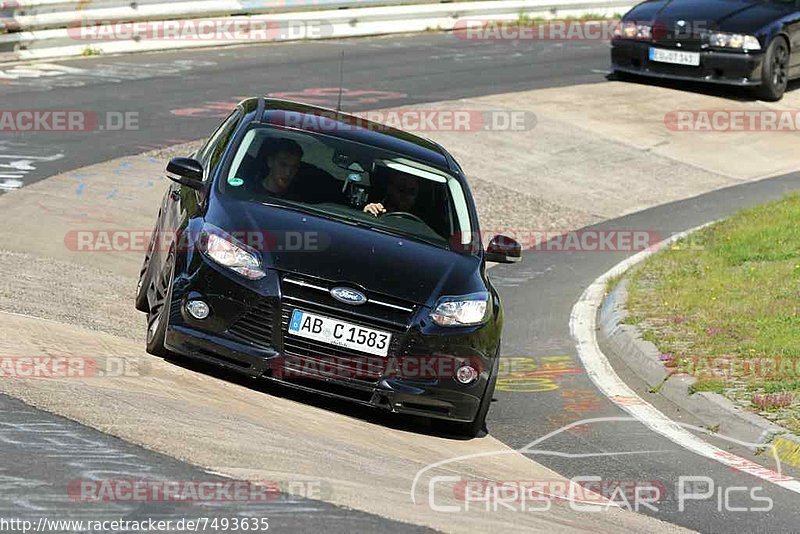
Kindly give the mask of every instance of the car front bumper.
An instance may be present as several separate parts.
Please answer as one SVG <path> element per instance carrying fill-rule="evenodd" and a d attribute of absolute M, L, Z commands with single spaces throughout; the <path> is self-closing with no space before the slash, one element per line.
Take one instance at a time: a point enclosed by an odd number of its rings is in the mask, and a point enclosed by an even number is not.
<path fill-rule="evenodd" d="M 705 82 L 745 87 L 761 85 L 762 79 L 763 53 L 724 52 L 713 50 L 700 51 L 700 65 L 696 67 L 650 61 L 649 56 L 650 47 L 688 51 L 692 51 L 654 43 L 621 39 L 614 39 L 612 43 L 611 59 L 613 71 L 667 79 Z"/>
<path fill-rule="evenodd" d="M 490 379 L 499 339 L 499 329 L 493 320 L 481 327 L 445 332 L 424 320 L 430 310 L 417 304 L 407 316 L 407 324 L 392 326 L 387 317 L 374 321 L 352 313 L 343 306 L 334 309 L 324 295 L 288 295 L 292 290 L 284 281 L 287 275 L 270 270 L 264 279 L 254 282 L 242 279 L 210 262 L 196 253 L 182 273 L 178 271 L 174 282 L 165 345 L 170 351 L 210 363 L 257 378 L 262 378 L 294 388 L 393 412 L 464 422 L 474 421 Z M 295 308 L 325 315 L 371 328 L 392 331 L 393 339 L 386 366 L 375 373 L 377 357 L 344 352 L 333 347 L 305 346 L 287 332 L 288 317 Z M 187 300 L 202 298 L 212 309 L 211 317 L 202 321 L 191 318 L 185 307 Z M 480 374 L 476 382 L 466 385 L 456 382 L 453 370 L 465 362 L 478 368 Z M 425 371 L 409 376 L 394 363 L 412 361 L 416 358 L 433 359 L 435 363 Z M 403 370 L 424 368 L 424 364 L 402 366 Z"/>

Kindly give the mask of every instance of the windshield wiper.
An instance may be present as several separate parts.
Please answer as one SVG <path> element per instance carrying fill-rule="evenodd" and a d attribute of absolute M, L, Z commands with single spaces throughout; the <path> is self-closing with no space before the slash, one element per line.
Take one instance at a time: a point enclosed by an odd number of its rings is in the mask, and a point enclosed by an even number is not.
<path fill-rule="evenodd" d="M 413 241 L 418 241 L 435 246 L 438 248 L 444 248 L 450 251 L 450 248 L 446 241 L 435 241 L 431 239 L 427 239 L 413 234 L 408 234 L 400 232 L 394 231 L 386 227 L 376 226 L 367 223 L 360 224 L 358 225 L 395 237 L 399 237 L 412 240 Z"/>
<path fill-rule="evenodd" d="M 293 203 L 289 204 L 264 201 L 260 203 L 265 206 L 287 209 L 316 216 L 320 216 L 324 218 L 331 219 L 347 223 L 352 224 L 350 221 L 336 216 L 330 212 L 312 207 L 306 204 L 299 205 Z"/>

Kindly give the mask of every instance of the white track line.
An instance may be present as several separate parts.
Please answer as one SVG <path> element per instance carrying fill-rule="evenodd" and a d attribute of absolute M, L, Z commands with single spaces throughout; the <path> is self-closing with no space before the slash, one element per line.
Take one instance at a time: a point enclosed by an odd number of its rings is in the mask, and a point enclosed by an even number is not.
<path fill-rule="evenodd" d="M 619 263 L 592 283 L 573 307 L 570 319 L 570 328 L 580 358 L 590 378 L 605 396 L 648 428 L 690 451 L 742 472 L 747 473 L 796 493 L 800 493 L 800 481 L 720 449 L 704 441 L 667 417 L 642 398 L 620 379 L 599 347 L 596 334 L 598 309 L 602 305 L 608 280 L 622 274 L 660 249 L 708 225 L 703 225 L 672 237 Z"/>

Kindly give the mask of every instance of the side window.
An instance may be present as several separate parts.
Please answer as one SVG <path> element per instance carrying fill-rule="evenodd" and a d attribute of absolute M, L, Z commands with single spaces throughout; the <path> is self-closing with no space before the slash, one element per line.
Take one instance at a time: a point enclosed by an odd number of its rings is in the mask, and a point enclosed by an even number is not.
<path fill-rule="evenodd" d="M 240 111 L 236 110 L 228 117 L 212 135 L 207 143 L 198 154 L 197 159 L 202 163 L 205 170 L 205 174 L 204 179 L 206 180 L 216 172 L 226 148 L 235 132 L 241 117 Z"/>
<path fill-rule="evenodd" d="M 207 155 L 213 145 L 215 140 L 221 131 L 232 117 L 238 113 L 238 110 L 235 110 L 219 124 L 212 134 L 209 137 L 201 148 L 196 152 L 195 159 L 203 164 L 207 159 Z"/>

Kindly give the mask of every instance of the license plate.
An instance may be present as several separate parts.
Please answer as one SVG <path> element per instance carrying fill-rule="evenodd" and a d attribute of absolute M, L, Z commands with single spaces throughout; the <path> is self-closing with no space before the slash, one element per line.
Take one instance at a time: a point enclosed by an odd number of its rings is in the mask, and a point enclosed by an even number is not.
<path fill-rule="evenodd" d="M 294 309 L 287 333 L 300 337 L 306 338 L 340 347 L 383 357 L 387 357 L 392 334 L 339 320 Z"/>
<path fill-rule="evenodd" d="M 649 57 L 651 61 L 690 66 L 700 66 L 700 54 L 696 52 L 689 52 L 673 50 L 668 50 L 656 48 L 650 48 L 649 53 Z"/>

